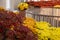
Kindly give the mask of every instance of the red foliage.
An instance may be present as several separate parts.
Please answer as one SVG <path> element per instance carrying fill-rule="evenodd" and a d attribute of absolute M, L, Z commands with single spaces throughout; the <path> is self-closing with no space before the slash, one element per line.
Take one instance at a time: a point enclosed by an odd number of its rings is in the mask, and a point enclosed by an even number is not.
<path fill-rule="evenodd" d="M 24 13 L 20 14 L 22 13 L 18 14 L 16 14 L 10 11 L 9 11 L 4 10 L 0 11 L 0 33 L 2 33 L 4 37 L 3 40 L 37 40 L 37 35 L 35 34 L 30 30 L 24 26 L 23 27 L 22 23 L 25 17 Z M 13 25 L 14 26 L 13 30 L 9 29 L 13 26 L 10 25 Z"/>

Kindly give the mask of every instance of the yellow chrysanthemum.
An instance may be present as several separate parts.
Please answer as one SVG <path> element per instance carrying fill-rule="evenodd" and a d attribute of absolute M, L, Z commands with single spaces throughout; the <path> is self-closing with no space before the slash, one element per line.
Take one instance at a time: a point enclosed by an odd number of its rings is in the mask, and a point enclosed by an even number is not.
<path fill-rule="evenodd" d="M 28 9 L 28 4 L 23 2 L 24 3 L 20 3 L 19 2 L 18 7 L 19 10 L 23 10 Z"/>
<path fill-rule="evenodd" d="M 2 7 L 0 7 L 0 10 L 4 10 L 4 8 Z"/>
<path fill-rule="evenodd" d="M 60 5 L 55 5 L 54 7 L 56 8 L 60 8 Z"/>
<path fill-rule="evenodd" d="M 26 18 L 26 20 L 24 20 L 23 25 L 26 26 L 33 31 L 36 29 L 34 29 L 35 25 L 35 20 L 32 18 Z"/>
<path fill-rule="evenodd" d="M 23 25 L 28 26 L 28 28 L 32 30 L 34 33 L 38 35 L 38 40 L 60 40 L 60 27 L 54 27 L 49 24 L 50 23 L 44 22 L 42 21 L 38 22 L 31 18 L 26 18 L 26 19 L 23 24 Z"/>
<path fill-rule="evenodd" d="M 48 28 L 49 28 L 50 24 L 46 22 L 40 21 L 41 22 L 36 22 L 36 26 L 38 27 L 35 27 L 41 29 Z"/>

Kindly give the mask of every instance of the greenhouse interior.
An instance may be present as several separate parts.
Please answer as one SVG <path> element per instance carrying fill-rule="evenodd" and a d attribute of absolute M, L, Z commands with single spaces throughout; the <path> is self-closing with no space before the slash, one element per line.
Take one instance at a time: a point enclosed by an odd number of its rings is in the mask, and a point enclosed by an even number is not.
<path fill-rule="evenodd" d="M 0 0 L 0 40 L 60 40 L 60 0 Z"/>

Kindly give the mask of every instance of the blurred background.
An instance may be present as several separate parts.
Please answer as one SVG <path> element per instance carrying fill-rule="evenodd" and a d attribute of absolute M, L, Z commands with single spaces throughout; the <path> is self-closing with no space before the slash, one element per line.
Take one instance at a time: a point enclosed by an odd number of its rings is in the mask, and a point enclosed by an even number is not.
<path fill-rule="evenodd" d="M 37 21 L 47 21 L 50 22 L 52 25 L 57 25 L 57 26 L 60 26 L 59 24 L 60 24 L 60 17 L 58 17 L 58 16 L 60 16 L 60 8 L 55 8 L 53 7 L 53 8 L 52 7 L 49 8 L 49 7 L 47 8 L 45 7 L 44 9 L 42 6 L 41 8 L 37 8 L 37 7 L 31 7 L 31 8 L 29 8 L 27 11 L 30 11 L 30 12 L 27 12 L 27 16 L 31 17 L 37 20 Z M 17 6 L 20 2 L 31 1 L 31 0 L 0 0 L 0 6 L 5 8 L 5 9 L 7 9 L 7 10 L 17 10 Z M 53 3 L 59 0 L 32 0 L 32 1 L 47 1 L 48 2 L 48 1 L 52 1 Z M 28 13 L 32 13 L 32 14 L 38 14 L 38 15 L 32 15 Z M 43 16 L 38 16 L 39 14 Z M 57 16 L 57 17 L 56 16 Z M 58 21 L 57 21 L 58 20 Z"/>
<path fill-rule="evenodd" d="M 8 9 L 12 10 L 16 9 L 18 3 L 22 2 L 23 1 L 25 0 L 0 0 L 0 6 L 5 8 Z"/>

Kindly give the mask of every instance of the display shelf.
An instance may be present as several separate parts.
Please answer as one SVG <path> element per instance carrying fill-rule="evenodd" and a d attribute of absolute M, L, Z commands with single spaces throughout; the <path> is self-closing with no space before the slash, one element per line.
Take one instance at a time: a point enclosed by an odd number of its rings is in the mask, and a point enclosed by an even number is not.
<path fill-rule="evenodd" d="M 39 2 L 29 1 L 31 2 L 26 2 L 30 4 L 28 5 L 31 5 L 39 7 L 54 7 L 56 5 L 60 5 L 60 2 L 58 1 L 37 1 Z"/>

